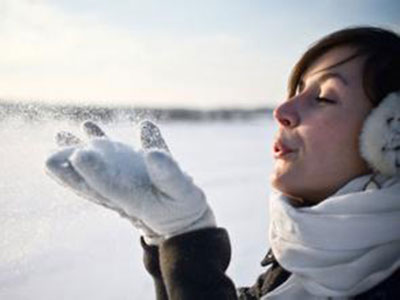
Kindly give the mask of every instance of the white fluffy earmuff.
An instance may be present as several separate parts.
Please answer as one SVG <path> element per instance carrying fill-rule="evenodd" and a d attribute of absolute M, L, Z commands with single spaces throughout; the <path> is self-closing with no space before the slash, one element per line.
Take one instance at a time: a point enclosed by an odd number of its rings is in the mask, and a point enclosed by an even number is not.
<path fill-rule="evenodd" d="M 400 91 L 388 94 L 382 101 L 370 114 L 365 121 L 360 138 L 360 148 L 362 157 L 367 161 L 374 171 L 389 176 L 400 175 Z"/>

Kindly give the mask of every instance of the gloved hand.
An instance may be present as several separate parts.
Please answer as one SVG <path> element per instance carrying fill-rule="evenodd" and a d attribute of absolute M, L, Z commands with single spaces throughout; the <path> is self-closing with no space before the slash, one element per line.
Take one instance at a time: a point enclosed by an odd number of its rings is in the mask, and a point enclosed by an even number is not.
<path fill-rule="evenodd" d="M 193 183 L 192 179 L 181 170 L 177 162 L 172 158 L 157 126 L 149 121 L 145 121 L 140 124 L 141 150 L 137 150 L 126 144 L 114 141 L 107 137 L 101 129 L 94 122 L 85 122 L 82 127 L 90 139 L 85 143 L 70 133 L 64 132 L 57 135 L 57 142 L 63 148 L 50 156 L 46 162 L 47 172 L 60 183 L 70 188 L 80 195 L 94 202 L 116 211 L 122 216 L 129 219 L 135 226 L 139 228 L 148 244 L 158 244 L 165 239 L 177 235 L 202 228 L 216 226 L 215 218 L 207 203 L 203 191 Z"/>

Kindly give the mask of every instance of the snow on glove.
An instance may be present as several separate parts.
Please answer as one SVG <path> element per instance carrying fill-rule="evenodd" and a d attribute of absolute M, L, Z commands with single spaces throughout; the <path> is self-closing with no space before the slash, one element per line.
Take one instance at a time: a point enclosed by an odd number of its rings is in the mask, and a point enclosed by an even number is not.
<path fill-rule="evenodd" d="M 66 135 L 62 140 L 74 140 L 74 146 L 69 146 L 64 148 L 50 157 L 47 162 L 47 170 L 64 184 L 71 188 L 76 192 L 97 203 L 117 211 L 123 216 L 142 224 L 149 230 L 150 234 L 144 234 L 146 241 L 151 244 L 156 244 L 160 242 L 160 238 L 166 238 L 186 232 L 206 227 L 212 227 L 216 226 L 213 214 L 207 203 L 203 191 L 193 183 L 191 178 L 182 171 L 177 163 L 171 156 L 158 128 L 148 120 L 140 123 L 142 150 L 136 150 L 131 146 L 109 139 L 98 126 L 91 122 L 85 123 L 83 127 L 92 138 L 87 144 L 82 143 L 76 138 Z"/>
<path fill-rule="evenodd" d="M 73 167 L 69 159 L 73 152 L 85 145 L 81 140 L 71 133 L 63 131 L 57 134 L 56 139 L 57 145 L 64 148 L 49 157 L 46 164 L 48 174 L 59 183 L 71 189 L 80 196 L 88 199 L 91 201 L 118 212 L 121 216 L 127 218 L 140 232 L 142 236 L 144 236 L 148 244 L 157 245 L 165 238 L 156 233 L 140 220 L 138 218 L 131 216 L 127 216 L 125 212 L 119 207 L 114 205 L 112 201 L 103 196 L 90 186 L 85 180 Z M 105 137 L 105 133 L 94 123 L 89 121 L 82 124 L 82 128 L 83 130 L 89 138 L 98 138 Z"/>

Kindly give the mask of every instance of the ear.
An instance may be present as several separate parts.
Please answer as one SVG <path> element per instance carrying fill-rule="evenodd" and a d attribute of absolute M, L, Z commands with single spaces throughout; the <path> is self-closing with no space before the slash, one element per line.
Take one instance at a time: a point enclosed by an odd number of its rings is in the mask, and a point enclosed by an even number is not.
<path fill-rule="evenodd" d="M 400 175 L 400 91 L 390 94 L 382 100 L 382 101 L 370 114 L 365 121 L 360 138 L 360 151 L 362 156 L 376 172 L 389 176 Z"/>

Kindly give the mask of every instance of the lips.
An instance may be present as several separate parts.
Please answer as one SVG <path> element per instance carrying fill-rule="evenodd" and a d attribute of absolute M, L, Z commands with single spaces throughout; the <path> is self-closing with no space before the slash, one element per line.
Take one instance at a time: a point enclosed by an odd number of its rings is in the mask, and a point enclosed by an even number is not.
<path fill-rule="evenodd" d="M 289 156 L 289 154 L 295 153 L 296 151 L 292 148 L 288 146 L 280 139 L 279 139 L 274 143 L 273 150 L 274 158 L 277 159 L 281 158 L 285 158 Z"/>

